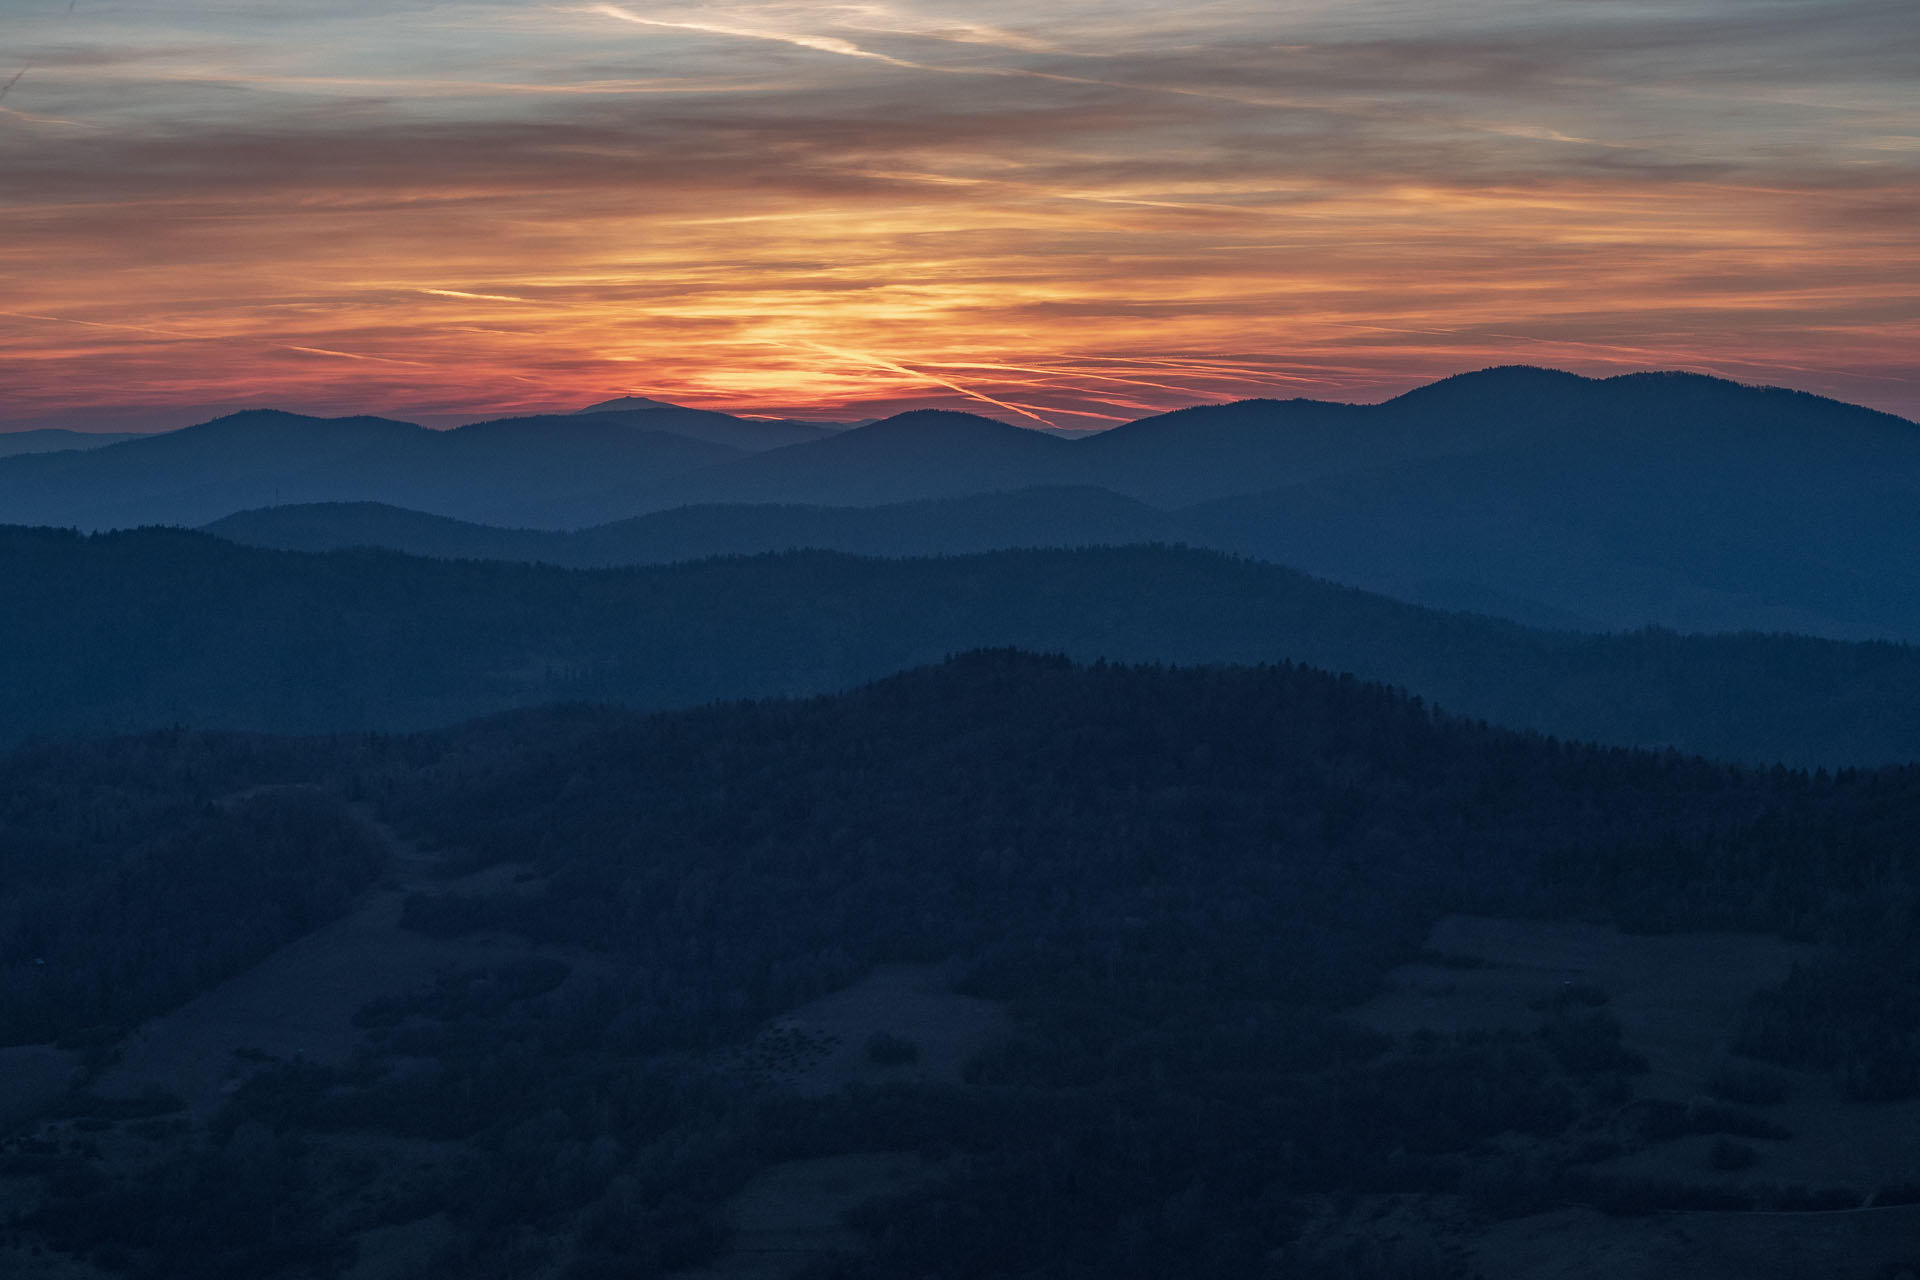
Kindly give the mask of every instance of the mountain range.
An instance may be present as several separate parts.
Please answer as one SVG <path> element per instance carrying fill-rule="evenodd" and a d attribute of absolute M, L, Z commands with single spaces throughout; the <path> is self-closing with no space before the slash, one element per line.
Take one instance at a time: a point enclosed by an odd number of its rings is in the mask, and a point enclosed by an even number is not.
<path fill-rule="evenodd" d="M 277 546 L 391 545 L 426 552 L 599 565 L 814 545 L 880 554 L 1169 539 L 1239 552 L 1419 603 L 1483 611 L 1531 623 L 1605 630 L 1660 625 L 1688 631 L 1790 631 L 1839 638 L 1920 640 L 1920 427 L 1900 418 L 1810 395 L 1684 374 L 1638 374 L 1602 379 L 1518 366 L 1456 376 L 1377 405 L 1259 400 L 1173 411 L 1082 438 L 1062 438 L 968 414 L 925 410 L 851 428 L 745 419 L 629 398 L 574 414 L 507 419 L 437 432 L 379 418 L 318 419 L 261 411 L 91 450 L 0 459 L 0 521 L 97 529 L 159 523 L 198 526 L 250 511 L 220 532 Z M 495 528 L 469 531 L 363 506 L 368 503 Z M 259 512 L 318 503 L 351 504 L 334 511 Z"/>

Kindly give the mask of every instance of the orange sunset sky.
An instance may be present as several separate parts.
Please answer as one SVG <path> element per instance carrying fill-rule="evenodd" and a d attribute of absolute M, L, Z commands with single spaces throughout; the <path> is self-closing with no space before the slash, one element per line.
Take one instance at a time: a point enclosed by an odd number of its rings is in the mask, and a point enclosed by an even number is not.
<path fill-rule="evenodd" d="M 1598 373 L 1673 367 L 1794 386 L 1920 417 L 1920 29 L 1911 0 L 1558 0 L 1370 0 L 1300 3 L 572 3 L 228 0 L 3 0 L 0 35 L 0 420 L 165 426 L 245 405 L 393 415 L 440 424 L 634 393 L 732 411 L 851 418 L 934 404 L 1071 427 L 1095 427 L 1195 401 L 1293 395 L 1372 400 L 1458 370 L 1523 361 Z"/>

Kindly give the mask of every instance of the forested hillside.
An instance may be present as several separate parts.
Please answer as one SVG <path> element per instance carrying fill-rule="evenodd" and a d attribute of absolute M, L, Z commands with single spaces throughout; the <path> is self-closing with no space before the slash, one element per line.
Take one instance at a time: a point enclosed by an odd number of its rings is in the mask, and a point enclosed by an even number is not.
<path fill-rule="evenodd" d="M 312 761 L 270 746 L 209 746 L 192 738 L 167 735 L 18 752 L 6 757 L 0 787 L 0 1047 L 52 1040 L 99 1051 L 146 1018 L 174 1007 L 338 914 L 378 876 L 386 856 L 377 838 L 338 798 L 305 785 L 280 785 L 284 779 L 314 777 Z M 244 766 L 227 760 L 238 750 Z"/>
<path fill-rule="evenodd" d="M 525 561 L 577 568 L 619 567 L 802 549 L 832 550 L 862 555 L 897 557 L 967 554 L 1003 549 L 1157 543 L 1205 543 L 1198 529 L 1177 517 L 1098 488 L 1029 488 L 949 499 L 860 507 L 785 505 L 697 505 L 571 531 L 512 529 L 468 523 L 377 504 L 293 504 L 236 513 L 206 526 L 206 531 L 244 545 L 302 551 L 381 547 L 430 557 Z"/>
<path fill-rule="evenodd" d="M 308 780 L 324 794 L 358 797 L 442 858 L 444 881 L 407 902 L 405 925 L 432 938 L 516 938 L 523 951 L 361 1011 L 359 1049 L 339 1063 L 239 1058 L 236 1086 L 206 1129 L 81 1092 L 0 1164 L 22 1238 L 140 1278 L 337 1276 L 401 1224 L 435 1223 L 409 1277 L 654 1276 L 721 1257 L 731 1245 L 724 1207 L 758 1176 L 808 1160 L 892 1150 L 922 1171 L 855 1215 L 859 1253 L 825 1252 L 811 1276 L 1464 1276 L 1468 1244 L 1504 1222 L 1557 1207 L 1818 1210 L 1920 1197 L 1901 1183 L 1783 1187 L 1758 1168 L 1649 1180 L 1631 1161 L 1716 1134 L 1731 1149 L 1785 1138 L 1754 1081 L 1778 1077 L 1885 1106 L 1920 1093 L 1920 1057 L 1894 1026 L 1917 978 L 1905 941 L 1920 922 L 1920 771 L 1815 776 L 1551 742 L 1463 722 L 1380 688 L 1304 669 L 1136 669 L 993 651 L 816 701 L 739 704 L 652 716 L 583 708 L 518 714 L 436 734 L 294 742 L 171 733 L 119 745 L 63 790 L 64 747 L 0 759 L 9 794 L 39 794 L 13 821 L 18 835 L 61 831 L 112 787 L 135 794 Z M 1446 915 L 1462 912 L 1600 920 L 1634 931 L 1776 931 L 1819 946 L 1819 956 L 1726 1033 L 1740 1099 L 1683 1108 L 1663 1100 L 1598 989 L 1545 989 L 1528 1023 L 1499 1032 L 1386 1036 L 1347 1017 Z M 767 1039 L 768 1020 L 886 965 L 952 965 L 960 995 L 1005 1009 L 1009 1027 L 951 1080 L 910 1075 L 845 1091 L 795 1091 L 782 1072 L 805 1041 Z M 1370 1229 L 1326 1247 L 1324 1205 L 1371 1195 L 1446 1211 L 1443 1235 L 1395 1252 Z M 913 1040 L 875 1035 L 871 1060 L 912 1062 Z M 777 1046 L 770 1072 L 741 1069 L 743 1046 Z"/>
<path fill-rule="evenodd" d="M 1613 637 L 1535 631 L 1485 618 L 1421 610 L 1260 563 L 1160 546 L 1014 553 L 918 560 L 867 560 L 821 553 L 716 560 L 647 569 L 575 572 L 530 565 L 436 561 L 368 551 L 307 555 L 242 548 L 202 534 L 159 530 L 87 537 L 51 530 L 0 530 L 0 737 L 178 725 L 287 731 L 423 728 L 506 708 L 577 698 L 651 708 L 832 691 L 969 648 L 1009 644 L 1090 659 L 1184 662 L 1298 661 L 1398 684 L 1453 711 L 1573 738 L 1686 749 L 1733 760 L 1831 765 L 1920 760 L 1920 653 L 1904 646 L 1846 644 L 1783 636 L 1682 637 L 1655 631 Z"/>

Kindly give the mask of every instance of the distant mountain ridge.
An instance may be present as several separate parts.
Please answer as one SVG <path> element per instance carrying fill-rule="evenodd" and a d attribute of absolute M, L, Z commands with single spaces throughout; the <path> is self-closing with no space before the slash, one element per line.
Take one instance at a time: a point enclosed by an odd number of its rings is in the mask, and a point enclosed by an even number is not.
<path fill-rule="evenodd" d="M 0 738 L 171 725 L 297 731 L 416 728 L 551 701 L 594 700 L 649 708 L 829 692 L 971 648 L 1011 646 L 1084 658 L 1184 663 L 1294 661 L 1400 685 L 1451 710 L 1512 726 L 1622 745 L 1671 746 L 1730 759 L 1828 765 L 1920 760 L 1920 648 L 1781 637 L 1596 636 L 1534 630 L 1486 618 L 1428 611 L 1249 560 L 1166 546 L 1025 551 L 923 559 L 870 559 L 814 551 L 591 572 L 493 562 L 427 560 L 385 552 L 290 553 L 243 547 L 201 533 L 155 529 L 87 537 L 57 530 L 0 528 Z"/>
<path fill-rule="evenodd" d="M 1200 542 L 1195 529 L 1171 514 L 1099 488 L 1040 488 L 866 507 L 825 507 L 801 505 L 693 505 L 573 531 L 498 528 L 372 503 L 298 504 L 240 512 L 204 526 L 205 531 L 248 546 L 310 552 L 373 547 L 438 558 L 517 561 L 573 568 L 610 568 L 799 549 L 829 550 L 871 556 L 951 555 L 1019 547 L 1063 547 L 1163 542 Z"/>
<path fill-rule="evenodd" d="M 1295 400 L 1192 407 L 1069 440 L 969 414 L 925 411 L 783 444 L 769 436 L 799 429 L 668 407 L 507 420 L 453 430 L 329 425 L 238 430 L 230 420 L 77 455 L 0 459 L 0 519 L 96 528 L 153 522 L 202 525 L 243 510 L 292 502 L 374 502 L 489 525 L 572 531 L 684 507 L 882 507 L 1036 489 L 1100 489 L 1172 515 L 1183 540 L 1241 552 L 1415 601 L 1608 630 L 1654 624 L 1689 630 L 1789 630 L 1834 637 L 1920 640 L 1920 427 L 1896 417 L 1814 396 L 1686 374 L 1633 374 L 1603 379 L 1514 366 L 1452 377 L 1374 406 Z M 762 532 L 682 539 L 687 554 L 813 544 L 823 532 L 784 533 L 764 514 L 740 517 Z M 1057 545 L 1140 536 L 1098 527 L 1075 533 L 1065 513 L 1046 536 Z M 947 547 L 927 532 L 915 549 L 983 549 L 972 532 Z"/>
<path fill-rule="evenodd" d="M 625 397 L 579 410 L 572 415 L 546 415 L 516 420 L 524 426 L 544 424 L 553 418 L 564 416 L 611 417 L 641 430 L 663 432 L 725 445 L 748 453 L 821 440 L 837 433 L 840 427 L 792 420 L 744 418 L 715 411 L 692 409 L 639 397 Z"/>
<path fill-rule="evenodd" d="M 0 429 L 0 458 L 26 454 L 91 449 L 138 438 L 138 433 L 124 432 L 90 432 L 58 428 L 34 428 L 15 430 Z"/>
<path fill-rule="evenodd" d="M 826 420 L 719 414 L 736 422 L 757 426 L 796 428 L 795 440 L 815 438 L 870 424 L 880 419 L 845 420 Z M 685 413 L 712 413 L 717 411 L 693 410 L 681 405 L 642 396 L 626 395 L 589 405 L 574 411 L 578 414 L 603 413 L 647 413 L 667 410 Z"/>
<path fill-rule="evenodd" d="M 497 420 L 443 432 L 376 417 L 321 419 L 269 410 L 241 412 L 203 424 L 88 451 L 0 459 L 0 512 L 20 523 L 90 528 L 202 523 L 242 509 L 288 501 L 374 500 L 409 505 L 473 520 L 511 522 L 558 507 L 600 515 L 594 501 L 615 476 L 628 475 L 648 482 L 744 455 L 738 447 L 635 426 L 626 415 L 601 414 Z"/>

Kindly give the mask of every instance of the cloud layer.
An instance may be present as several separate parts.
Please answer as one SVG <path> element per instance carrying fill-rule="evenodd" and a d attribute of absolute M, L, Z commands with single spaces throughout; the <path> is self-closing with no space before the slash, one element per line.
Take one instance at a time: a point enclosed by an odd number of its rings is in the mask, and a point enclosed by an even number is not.
<path fill-rule="evenodd" d="M 744 411 L 873 413 L 907 405 L 999 403 L 1061 425 L 1092 425 L 1198 399 L 1300 394 L 1370 399 L 1458 369 L 1518 360 L 1584 369 L 1687 368 L 1804 387 L 1920 415 L 1920 33 L 1907 0 L 1591 0 L 1550 6 L 1509 0 L 1217 3 L 1182 10 L 1142 3 L 650 4 L 334 0 L 318 18 L 268 0 L 21 1 L 0 16 L 0 83 L 23 71 L 0 102 L 0 419 L 102 403 L 236 402 L 442 415 L 557 405 L 623 390 Z"/>

